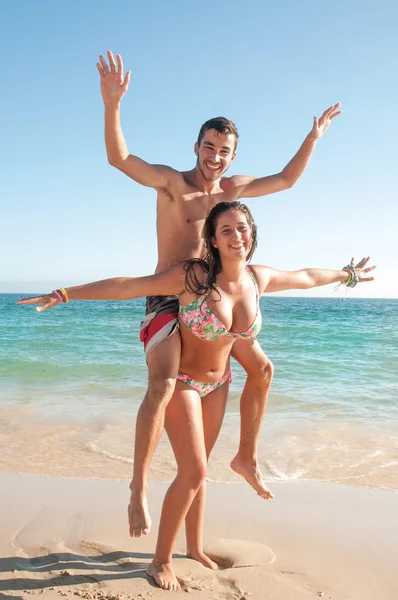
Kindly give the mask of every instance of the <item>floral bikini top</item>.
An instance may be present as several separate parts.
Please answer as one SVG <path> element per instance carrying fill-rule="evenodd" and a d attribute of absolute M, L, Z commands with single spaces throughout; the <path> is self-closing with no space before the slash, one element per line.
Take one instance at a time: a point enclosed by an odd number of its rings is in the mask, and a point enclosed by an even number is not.
<path fill-rule="evenodd" d="M 229 335 L 241 339 L 250 339 L 255 338 L 261 329 L 262 319 L 259 307 L 259 292 L 256 278 L 250 268 L 246 267 L 254 283 L 256 294 L 257 311 L 255 319 L 252 325 L 245 331 L 239 333 L 228 331 L 224 325 L 213 312 L 208 305 L 205 296 L 199 296 L 188 305 L 179 307 L 179 313 L 180 319 L 193 334 L 203 340 L 213 341 L 222 336 Z"/>

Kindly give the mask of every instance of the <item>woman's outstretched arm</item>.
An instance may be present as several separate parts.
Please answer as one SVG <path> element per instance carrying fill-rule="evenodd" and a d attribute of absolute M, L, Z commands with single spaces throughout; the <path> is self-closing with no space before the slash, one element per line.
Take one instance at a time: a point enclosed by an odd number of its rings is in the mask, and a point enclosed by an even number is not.
<path fill-rule="evenodd" d="M 349 265 L 340 270 L 319 269 L 315 268 L 308 268 L 296 271 L 281 271 L 263 266 L 254 266 L 254 270 L 258 270 L 259 282 L 259 286 L 261 293 L 266 293 L 282 291 L 292 289 L 306 289 L 323 286 L 335 283 L 352 284 L 352 287 L 358 283 L 373 281 L 374 277 L 368 275 L 369 272 L 376 268 L 375 266 L 367 267 L 370 257 L 365 257 L 358 264 L 354 265 L 353 258 Z M 352 270 L 350 273 L 350 266 Z"/>
<path fill-rule="evenodd" d="M 40 312 L 53 307 L 65 300 L 126 300 L 149 295 L 179 295 L 185 290 L 185 272 L 182 265 L 177 265 L 167 269 L 163 272 L 148 276 L 132 278 L 125 277 L 111 278 L 82 285 L 65 288 L 61 288 L 61 293 L 57 291 L 45 295 L 27 298 L 19 300 L 17 304 L 39 304 L 36 310 Z M 63 292 L 66 292 L 66 298 Z"/>

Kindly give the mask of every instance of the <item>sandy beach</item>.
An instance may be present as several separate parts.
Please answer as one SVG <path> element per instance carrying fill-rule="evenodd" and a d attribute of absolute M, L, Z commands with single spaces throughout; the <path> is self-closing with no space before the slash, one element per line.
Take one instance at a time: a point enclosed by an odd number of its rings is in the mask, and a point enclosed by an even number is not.
<path fill-rule="evenodd" d="M 79 597 L 98 600 L 180 597 L 187 592 L 192 598 L 230 600 L 297 600 L 321 597 L 334 600 L 395 600 L 398 596 L 398 576 L 395 571 L 398 560 L 398 517 L 396 492 L 362 489 L 323 483 L 274 483 L 275 501 L 261 501 L 246 484 L 209 484 L 205 529 L 206 548 L 221 558 L 222 568 L 216 573 L 185 557 L 183 532 L 177 542 L 174 564 L 182 589 L 176 592 L 161 591 L 144 573 L 153 555 L 161 503 L 167 484 L 150 483 L 149 498 L 153 519 L 152 533 L 139 540 L 129 538 L 127 527 L 128 484 L 124 482 L 43 477 L 13 474 L 0 474 L 1 491 L 0 596 L 4 598 L 26 598 L 40 594 L 46 599 Z"/>

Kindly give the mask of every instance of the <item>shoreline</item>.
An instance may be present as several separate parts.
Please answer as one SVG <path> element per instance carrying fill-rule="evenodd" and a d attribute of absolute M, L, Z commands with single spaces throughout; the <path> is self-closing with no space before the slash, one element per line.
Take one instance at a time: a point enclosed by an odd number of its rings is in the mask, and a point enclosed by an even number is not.
<path fill-rule="evenodd" d="M 366 420 L 363 424 L 352 419 L 330 419 L 325 420 L 298 419 L 295 414 L 291 416 L 278 416 L 270 411 L 265 417 L 259 439 L 259 463 L 265 480 L 270 486 L 280 482 L 327 482 L 370 489 L 398 490 L 398 440 L 396 436 L 395 420 L 381 423 Z M 134 431 L 135 419 L 124 413 L 98 410 L 96 414 L 87 419 L 76 413 L 73 419 L 59 414 L 46 415 L 35 407 L 25 405 L 17 407 L 0 407 L 1 426 L 0 441 L 3 449 L 0 459 L 0 472 L 31 475 L 129 481 L 133 464 Z M 234 413 L 225 416 L 221 431 L 209 463 L 208 481 L 218 483 L 237 483 L 243 480 L 229 468 L 230 461 L 235 454 L 239 430 L 239 415 Z M 175 459 L 167 437 L 164 433 L 154 454 L 148 478 L 155 482 L 170 482 L 175 476 Z"/>
<path fill-rule="evenodd" d="M 320 597 L 336 600 L 395 600 L 398 593 L 398 577 L 395 573 L 398 562 L 398 535 L 397 492 L 348 487 L 338 484 L 303 482 L 273 483 L 276 500 L 263 501 L 245 484 L 230 485 L 209 483 L 205 527 L 205 548 L 229 559 L 230 568 L 214 572 L 183 556 L 184 548 L 183 533 L 178 537 L 174 565 L 184 590 L 203 600 L 247 599 L 298 600 Z M 126 510 L 129 494 L 128 484 L 124 482 L 10 474 L 0 473 L 1 499 L 0 589 L 8 597 L 26 598 L 32 594 L 44 594 L 46 600 L 75 596 L 103 600 L 135 598 L 159 598 L 181 596 L 182 591 L 166 592 L 159 589 L 144 574 L 153 554 L 161 505 L 167 484 L 151 482 L 148 493 L 153 525 L 149 536 L 136 540 L 128 536 Z"/>
<path fill-rule="evenodd" d="M 383 487 L 375 487 L 363 485 L 353 485 L 338 481 L 307 479 L 285 479 L 287 480 L 264 478 L 265 483 L 272 488 L 274 486 L 298 485 L 335 486 L 344 488 L 374 491 L 386 492 L 398 494 L 398 490 L 393 488 Z M 0 474 L 0 483 L 2 476 L 10 476 L 27 477 L 73 481 L 87 481 L 109 483 L 114 483 L 128 485 L 130 480 L 126 478 L 106 478 L 98 476 L 88 477 L 83 475 L 70 475 L 60 474 L 56 475 L 50 474 L 23 472 L 11 472 L 2 471 Z M 233 486 L 245 485 L 243 478 L 231 470 L 231 480 L 215 480 L 206 476 L 206 482 L 208 485 Z M 151 481 L 149 485 L 163 485 L 167 486 L 172 483 L 173 478 L 169 479 L 164 479 L 157 481 Z"/>

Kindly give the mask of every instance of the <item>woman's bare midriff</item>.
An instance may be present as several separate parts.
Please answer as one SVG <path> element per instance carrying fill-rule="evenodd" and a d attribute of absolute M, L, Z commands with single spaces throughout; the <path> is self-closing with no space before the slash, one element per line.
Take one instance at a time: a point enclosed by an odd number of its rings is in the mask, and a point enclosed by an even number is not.
<path fill-rule="evenodd" d="M 232 336 L 223 336 L 215 341 L 208 341 L 202 340 L 189 331 L 189 329 L 180 321 L 180 330 L 182 342 L 182 350 L 179 370 L 193 378 L 203 382 L 216 382 L 229 371 L 229 358 L 232 346 L 235 340 Z"/>

